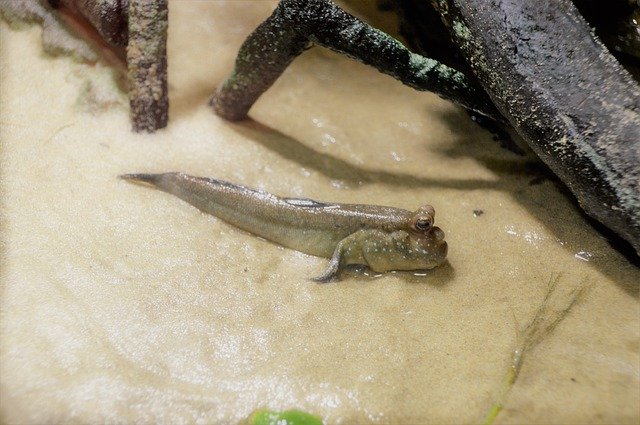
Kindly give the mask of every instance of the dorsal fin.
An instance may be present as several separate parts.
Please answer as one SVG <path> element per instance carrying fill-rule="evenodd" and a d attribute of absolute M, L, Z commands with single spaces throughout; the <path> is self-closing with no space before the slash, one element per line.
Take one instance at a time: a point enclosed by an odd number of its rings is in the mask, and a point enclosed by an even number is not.
<path fill-rule="evenodd" d="M 329 204 L 323 203 L 315 201 L 311 199 L 301 198 L 282 198 L 285 202 L 291 205 L 302 207 L 315 208 L 322 208 L 332 206 Z"/>

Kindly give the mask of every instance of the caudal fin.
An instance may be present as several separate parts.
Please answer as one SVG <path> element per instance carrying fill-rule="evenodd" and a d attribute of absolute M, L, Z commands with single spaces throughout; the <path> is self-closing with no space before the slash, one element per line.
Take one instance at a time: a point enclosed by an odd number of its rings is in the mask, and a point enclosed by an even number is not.
<path fill-rule="evenodd" d="M 136 174 L 125 174 L 118 176 L 122 179 L 133 183 L 156 188 L 158 187 L 163 174 L 149 174 L 140 173 Z"/>

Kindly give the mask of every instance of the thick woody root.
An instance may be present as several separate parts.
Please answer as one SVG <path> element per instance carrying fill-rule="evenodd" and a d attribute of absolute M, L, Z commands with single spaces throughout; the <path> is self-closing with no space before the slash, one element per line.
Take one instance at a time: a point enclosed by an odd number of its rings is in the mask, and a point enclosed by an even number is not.
<path fill-rule="evenodd" d="M 411 52 L 397 40 L 359 20 L 338 7 L 329 0 L 282 0 L 272 15 L 249 36 L 238 53 L 234 71 L 209 102 L 217 114 L 229 120 L 240 120 L 245 118 L 252 105 L 275 81 L 292 61 L 311 44 L 320 45 L 372 66 L 385 73 L 418 90 L 434 92 L 467 108 L 498 119 L 499 114 L 483 90 L 471 81 L 462 73 L 437 61 Z"/>
<path fill-rule="evenodd" d="M 133 132 L 153 132 L 166 126 L 168 121 L 167 58 L 166 48 L 168 17 L 167 0 L 129 0 L 129 29 L 127 51 L 127 60 L 129 80 L 130 103 Z"/>

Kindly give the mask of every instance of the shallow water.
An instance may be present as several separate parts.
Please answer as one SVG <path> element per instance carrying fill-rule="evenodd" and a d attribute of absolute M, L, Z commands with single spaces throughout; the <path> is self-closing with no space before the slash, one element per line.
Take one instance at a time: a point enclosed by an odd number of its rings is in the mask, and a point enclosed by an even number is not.
<path fill-rule="evenodd" d="M 130 134 L 126 97 L 115 90 L 106 67 L 81 65 L 66 59 L 51 59 L 41 54 L 38 28 L 15 32 L 0 22 L 0 118 L 3 255 L 2 273 L 1 408 L 3 422 L 237 422 L 259 407 L 305 409 L 332 423 L 480 422 L 497 398 L 521 329 L 533 318 L 553 278 L 560 275 L 554 309 L 562 309 L 574 287 L 588 286 L 587 294 L 549 335 L 527 352 L 522 369 L 496 422 L 638 422 L 640 407 L 640 310 L 638 300 L 639 271 L 592 228 L 556 184 L 537 173 L 534 157 L 519 157 L 501 148 L 460 109 L 428 93 L 418 93 L 367 67 L 318 48 L 305 52 L 251 110 L 251 121 L 229 124 L 212 114 L 205 101 L 230 70 L 240 42 L 273 9 L 274 2 L 172 2 L 169 44 L 171 114 L 169 127 L 153 136 Z M 436 207 L 436 222 L 446 233 L 450 251 L 447 265 L 421 274 L 393 273 L 378 276 L 357 268 L 339 283 L 316 285 L 307 280 L 321 271 L 327 261 L 278 247 L 238 230 L 166 194 L 127 184 L 115 177 L 121 173 L 178 171 L 219 178 L 281 194 L 327 201 L 381 204 L 413 209 L 426 202 Z M 386 18 L 382 15 L 366 15 L 369 21 Z"/>

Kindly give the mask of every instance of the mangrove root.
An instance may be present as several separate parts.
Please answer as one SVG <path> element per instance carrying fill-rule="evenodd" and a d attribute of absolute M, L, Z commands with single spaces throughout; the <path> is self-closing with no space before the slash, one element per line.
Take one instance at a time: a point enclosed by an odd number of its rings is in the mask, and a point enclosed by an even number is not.
<path fill-rule="evenodd" d="M 271 16 L 254 31 L 243 44 L 239 52 L 233 73 L 223 84 L 210 102 L 217 114 L 229 120 L 240 120 L 246 118 L 248 111 L 261 94 L 271 86 L 293 59 L 303 52 L 310 43 L 320 45 L 372 66 L 385 73 L 418 90 L 430 91 L 470 109 L 492 117 L 500 117 L 493 105 L 481 88 L 461 72 L 432 59 L 410 52 L 399 41 L 359 20 L 338 7 L 329 0 L 282 0 Z"/>
<path fill-rule="evenodd" d="M 573 193 L 586 213 L 598 220 L 624 238 L 640 253 L 640 88 L 630 76 L 592 33 L 591 29 L 569 0 L 551 0 L 528 2 L 517 0 L 433 0 L 433 4 L 447 26 L 454 42 L 458 46 L 472 71 L 488 93 L 496 106 L 543 161 L 554 171 Z"/>
<path fill-rule="evenodd" d="M 130 103 L 133 130 L 137 132 L 151 132 L 167 126 L 168 118 L 167 68 L 166 44 L 168 19 L 167 0 L 129 0 L 129 6 L 127 60 L 129 79 Z"/>

